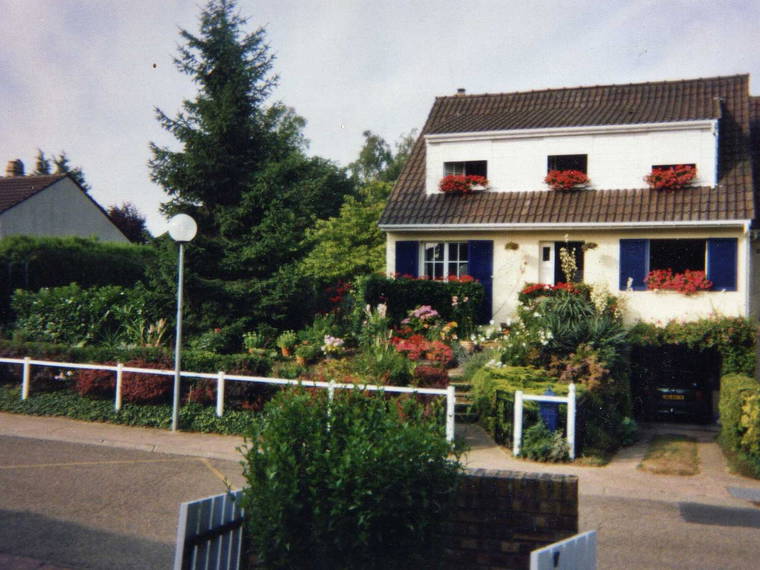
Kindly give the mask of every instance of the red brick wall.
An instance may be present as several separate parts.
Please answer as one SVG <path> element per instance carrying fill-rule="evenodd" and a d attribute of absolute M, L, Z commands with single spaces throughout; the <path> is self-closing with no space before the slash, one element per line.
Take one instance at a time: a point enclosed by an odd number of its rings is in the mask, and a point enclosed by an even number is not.
<path fill-rule="evenodd" d="M 442 541 L 445 557 L 444 568 L 451 569 L 495 570 L 500 569 L 528 569 L 531 551 L 578 533 L 578 481 L 577 476 L 477 469 L 467 471 L 458 493 L 455 508 L 446 524 Z"/>

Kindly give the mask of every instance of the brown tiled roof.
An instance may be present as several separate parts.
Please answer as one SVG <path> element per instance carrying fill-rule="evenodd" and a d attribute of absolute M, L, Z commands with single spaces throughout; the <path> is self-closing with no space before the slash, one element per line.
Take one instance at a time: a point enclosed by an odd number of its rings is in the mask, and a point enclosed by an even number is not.
<path fill-rule="evenodd" d="M 0 213 L 4 212 L 9 209 L 50 186 L 61 179 L 65 178 L 65 175 L 44 175 L 40 176 L 30 176 L 0 177 Z"/>
<path fill-rule="evenodd" d="M 437 98 L 406 166 L 395 186 L 380 222 L 382 226 L 397 225 L 599 223 L 746 220 L 755 218 L 750 150 L 750 118 L 749 75 L 703 79 L 562 89 L 490 95 L 460 95 Z M 655 192 L 643 187 L 621 190 L 592 190 L 569 193 L 550 192 L 539 186 L 535 191 L 507 192 L 487 192 L 461 196 L 438 194 L 425 196 L 425 135 L 438 133 L 680 121 L 719 118 L 719 147 L 718 186 L 685 189 L 677 192 Z"/>

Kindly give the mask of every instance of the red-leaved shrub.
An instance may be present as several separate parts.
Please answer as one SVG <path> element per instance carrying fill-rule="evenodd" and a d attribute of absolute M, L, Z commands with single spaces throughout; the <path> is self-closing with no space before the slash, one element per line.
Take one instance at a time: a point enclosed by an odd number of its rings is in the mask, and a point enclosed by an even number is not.
<path fill-rule="evenodd" d="M 420 365 L 414 369 L 413 376 L 413 385 L 425 388 L 447 388 L 449 381 L 448 371 L 444 368 L 438 366 Z"/>

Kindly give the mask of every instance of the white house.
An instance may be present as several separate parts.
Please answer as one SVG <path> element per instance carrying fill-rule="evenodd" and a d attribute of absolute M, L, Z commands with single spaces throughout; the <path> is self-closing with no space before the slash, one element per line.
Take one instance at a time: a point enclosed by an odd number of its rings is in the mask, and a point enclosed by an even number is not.
<path fill-rule="evenodd" d="M 666 320 L 670 318 L 697 318 L 714 314 L 757 316 L 758 254 L 753 246 L 755 211 L 753 164 L 756 130 L 760 130 L 760 98 L 750 97 L 748 75 L 702 79 L 559 89 L 512 93 L 437 97 L 407 165 L 394 188 L 379 225 L 387 234 L 387 272 L 435 278 L 468 273 L 481 281 L 487 291 L 488 312 L 501 323 L 514 315 L 518 293 L 529 283 L 553 284 L 564 280 L 558 257 L 562 246 L 575 251 L 579 270 L 576 278 L 626 296 L 626 320 Z M 648 290 L 645 280 L 651 271 L 670 269 L 677 275 L 689 270 L 704 272 L 712 288 L 689 296 L 675 291 Z M 657 168 L 664 172 L 685 164 L 697 174 L 685 188 L 653 189 L 643 180 Z M 464 194 L 443 193 L 438 184 L 448 174 L 482 175 L 488 179 L 488 188 Z M 575 170 L 585 173 L 590 181 L 580 190 L 553 190 L 543 181 L 549 171 Z"/>
<path fill-rule="evenodd" d="M 115 226 L 100 205 L 90 196 L 68 175 L 23 176 L 23 165 L 18 161 L 10 161 L 5 177 L 0 177 L 0 239 L 12 235 L 96 237 L 104 241 L 125 243 L 129 241 L 119 229 Z"/>

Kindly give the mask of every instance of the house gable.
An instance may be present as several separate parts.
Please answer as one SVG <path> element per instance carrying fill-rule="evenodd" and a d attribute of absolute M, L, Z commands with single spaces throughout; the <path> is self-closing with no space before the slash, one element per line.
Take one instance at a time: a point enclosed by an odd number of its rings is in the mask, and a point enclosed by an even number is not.
<path fill-rule="evenodd" d="M 129 241 L 113 223 L 102 208 L 72 179 L 66 175 L 56 176 L 21 176 L 9 178 L 0 178 L 0 238 L 12 235 L 28 235 L 61 237 L 65 236 L 96 237 L 104 241 L 121 242 Z"/>

